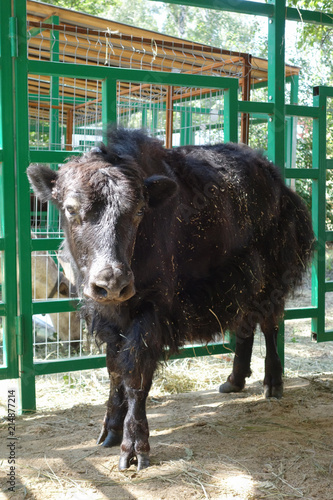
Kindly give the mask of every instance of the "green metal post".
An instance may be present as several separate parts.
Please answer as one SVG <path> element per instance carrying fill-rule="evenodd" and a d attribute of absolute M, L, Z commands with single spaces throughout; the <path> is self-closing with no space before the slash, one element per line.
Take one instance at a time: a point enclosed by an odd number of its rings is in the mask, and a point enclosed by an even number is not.
<path fill-rule="evenodd" d="M 295 167 L 296 158 L 297 124 L 297 117 L 293 116 L 290 116 L 289 119 L 287 131 L 287 137 L 286 166 L 290 168 Z M 292 105 L 297 105 L 298 103 L 299 75 L 294 75 L 291 79 L 290 84 L 291 82 L 290 103 Z"/>
<path fill-rule="evenodd" d="M 55 150 L 60 149 L 61 136 L 60 132 L 59 121 L 59 76 L 51 76 L 50 85 L 50 124 L 49 131 L 50 149 Z M 47 221 L 48 219 L 47 230 L 52 233 L 59 231 L 58 230 L 58 226 L 59 212 L 53 204 L 49 203 L 47 209 Z M 54 38 L 50 40 L 50 60 L 54 62 L 59 62 L 59 31 L 55 30 L 51 30 L 51 36 Z M 52 22 L 57 25 L 59 22 L 59 16 L 52 16 Z M 50 167 L 55 170 L 57 169 L 57 164 L 51 164 Z"/>
<path fill-rule="evenodd" d="M 102 118 L 103 128 L 104 140 L 106 143 L 106 134 L 108 125 L 117 123 L 117 80 L 112 78 L 107 78 L 102 81 Z"/>
<path fill-rule="evenodd" d="M 274 5 L 274 13 L 268 20 L 268 100 L 273 103 L 273 114 L 269 117 L 268 126 L 268 158 L 280 167 L 282 175 L 284 178 L 285 158 L 285 0 L 269 0 L 269 4 Z M 284 324 L 282 321 L 279 328 L 278 345 L 278 352 L 283 368 L 284 366 Z"/>
<path fill-rule="evenodd" d="M 285 149 L 285 0 L 268 0 L 274 7 L 274 15 L 268 19 L 268 100 L 273 103 L 274 109 L 273 115 L 269 117 L 268 128 L 268 155 L 271 160 L 281 168 L 282 175 L 284 175 Z"/>
<path fill-rule="evenodd" d="M 224 89 L 224 142 L 238 142 L 238 103 L 237 88 L 238 84 L 237 80 L 234 80 L 235 84 L 228 89 Z"/>
<path fill-rule="evenodd" d="M 15 95 L 16 159 L 18 224 L 18 259 L 20 271 L 19 276 L 19 293 L 18 310 L 20 330 L 24 333 L 24 340 L 20 357 L 20 379 L 21 401 L 20 413 L 25 413 L 36 410 L 35 373 L 33 363 L 32 307 L 31 266 L 30 205 L 30 191 L 26 171 L 29 161 L 28 99 L 28 73 L 26 31 L 26 0 L 14 0 L 14 14 L 17 19 L 18 35 L 18 55 L 15 59 Z"/>
<path fill-rule="evenodd" d="M 0 367 L 0 379 L 18 378 L 18 364 L 16 334 L 17 298 L 16 273 L 16 232 L 15 181 L 15 165 L 14 118 L 13 109 L 14 105 L 13 92 L 13 58 L 16 54 L 16 25 L 11 16 L 11 1 L 0 2 L 0 17 L 1 21 L 0 40 L 0 135 L 1 172 L 0 170 L 2 190 L 0 213 L 1 223 L 0 247 L 3 252 L 2 271 L 2 300 L 1 309 L 3 333 L 4 361 L 4 366 Z"/>
<path fill-rule="evenodd" d="M 317 337 L 318 341 L 324 336 L 325 328 L 325 248 L 326 239 L 325 228 L 326 204 L 326 97 L 320 86 L 314 89 L 313 105 L 318 107 L 319 113 L 319 117 L 313 120 L 313 168 L 318 170 L 318 178 L 312 181 L 312 221 L 315 234 L 318 241 L 314 256 L 312 268 L 312 304 L 318 308 L 318 316 L 312 319 L 312 331 Z"/>

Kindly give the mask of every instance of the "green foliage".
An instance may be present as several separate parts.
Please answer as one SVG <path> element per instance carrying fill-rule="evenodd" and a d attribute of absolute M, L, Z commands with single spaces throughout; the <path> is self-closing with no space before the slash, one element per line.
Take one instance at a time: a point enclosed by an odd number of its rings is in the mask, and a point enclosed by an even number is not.
<path fill-rule="evenodd" d="M 65 8 L 89 14 L 103 17 L 107 11 L 109 7 L 114 2 L 111 0 L 43 0 L 43 2 Z"/>

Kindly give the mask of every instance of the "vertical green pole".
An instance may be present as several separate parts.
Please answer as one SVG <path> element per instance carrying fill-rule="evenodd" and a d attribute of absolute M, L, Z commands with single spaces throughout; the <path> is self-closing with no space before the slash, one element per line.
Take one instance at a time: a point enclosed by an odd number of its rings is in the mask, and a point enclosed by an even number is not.
<path fill-rule="evenodd" d="M 4 257 L 2 264 L 3 277 L 2 288 L 2 299 L 5 309 L 5 317 L 3 317 L 3 331 L 4 365 L 0 370 L 0 378 L 18 378 L 18 363 L 15 320 L 17 313 L 16 257 L 16 232 L 15 181 L 15 156 L 14 127 L 13 58 L 16 54 L 16 25 L 12 20 L 11 1 L 1 1 L 0 6 L 0 18 L 1 22 L 0 37 L 0 121 L 1 125 L 0 144 L 2 151 L 2 163 L 0 172 L 2 188 L 2 203 L 0 208 L 1 226 L 0 239 Z"/>
<path fill-rule="evenodd" d="M 290 119 L 290 123 L 289 138 L 290 146 L 289 167 L 295 167 L 296 158 L 297 124 L 297 117 L 291 116 Z M 291 79 L 291 83 L 290 104 L 293 105 L 299 104 L 298 103 L 299 75 L 293 75 Z"/>
<path fill-rule="evenodd" d="M 312 332 L 317 336 L 317 340 L 324 336 L 325 328 L 325 250 L 326 237 L 325 228 L 326 206 L 326 96 L 320 86 L 314 89 L 313 105 L 318 107 L 319 117 L 313 120 L 313 168 L 319 169 L 318 178 L 312 182 L 312 221 L 315 234 L 318 241 L 314 256 L 312 268 L 312 304 L 318 308 L 318 316 L 312 319 Z"/>
<path fill-rule="evenodd" d="M 238 81 L 235 80 L 235 85 L 224 91 L 224 142 L 238 142 L 238 97 L 237 93 L 238 85 Z"/>
<path fill-rule="evenodd" d="M 269 3 L 274 4 L 274 15 L 268 21 L 268 100 L 273 103 L 274 107 L 273 115 L 269 118 L 268 127 L 268 155 L 271 160 L 281 168 L 282 176 L 284 173 L 285 151 L 285 0 L 269 0 Z"/>
<path fill-rule="evenodd" d="M 28 82 L 26 28 L 26 0 L 14 0 L 14 14 L 17 19 L 18 37 L 18 55 L 15 59 L 15 93 L 16 165 L 17 187 L 17 208 L 18 242 L 19 282 L 19 290 L 18 311 L 20 319 L 20 324 L 24 337 L 23 349 L 20 358 L 20 375 L 21 405 L 20 412 L 25 413 L 36 410 L 35 375 L 33 360 L 32 309 L 31 270 L 31 246 L 30 223 L 30 191 L 26 171 L 29 161 L 28 99 Z"/>
<path fill-rule="evenodd" d="M 185 137 L 186 145 L 190 145 L 194 144 L 194 136 L 193 127 L 192 112 L 191 107 L 190 107 L 186 110 L 184 114 L 185 116 Z"/>
<path fill-rule="evenodd" d="M 148 122 L 147 116 L 148 114 L 147 105 L 144 105 L 142 109 L 141 118 L 141 127 L 143 128 L 147 128 Z"/>
<path fill-rule="evenodd" d="M 50 138 L 50 150 L 57 150 L 61 141 L 61 137 L 59 123 L 59 76 L 51 76 L 50 85 L 50 126 L 49 130 Z M 47 208 L 48 216 L 48 226 L 47 230 L 51 232 L 58 232 L 58 223 L 59 213 L 53 204 L 49 203 Z M 59 62 L 59 31 L 55 30 L 51 30 L 52 36 L 50 43 L 50 60 L 54 62 Z M 55 24 L 59 24 L 59 16 L 52 16 L 52 22 Z M 50 164 L 51 168 L 55 170 L 57 169 L 57 164 Z"/>
<path fill-rule="evenodd" d="M 152 131 L 153 135 L 156 135 L 158 130 L 158 117 L 159 111 L 156 105 L 154 105 L 152 109 Z"/>
<path fill-rule="evenodd" d="M 186 112 L 184 109 L 184 107 L 181 107 L 180 115 L 181 113 L 180 122 L 180 146 L 182 146 L 186 145 Z"/>
<path fill-rule="evenodd" d="M 273 115 L 269 117 L 268 128 L 268 155 L 270 160 L 280 167 L 282 175 L 284 178 L 285 155 L 285 0 L 268 0 L 274 7 L 274 15 L 268 21 L 268 100 L 273 103 L 274 109 Z M 279 331 L 277 348 L 283 368 L 285 359 L 284 352 L 284 322 L 281 322 Z"/>
<path fill-rule="evenodd" d="M 103 131 L 104 141 L 107 142 L 107 129 L 108 125 L 117 123 L 117 80 L 111 78 L 107 78 L 102 81 L 102 115 Z"/>

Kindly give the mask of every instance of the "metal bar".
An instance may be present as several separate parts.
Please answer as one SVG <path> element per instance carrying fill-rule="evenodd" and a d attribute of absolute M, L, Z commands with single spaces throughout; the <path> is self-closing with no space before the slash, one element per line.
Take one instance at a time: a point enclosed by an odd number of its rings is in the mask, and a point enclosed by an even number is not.
<path fill-rule="evenodd" d="M 317 24 L 322 25 L 333 26 L 333 13 L 325 13 L 317 11 L 313 11 L 301 9 L 291 8 L 293 7 L 286 7 L 286 20 L 297 21 L 303 23 Z"/>
<path fill-rule="evenodd" d="M 31 163 L 55 163 L 60 164 L 64 163 L 66 159 L 70 156 L 77 155 L 81 155 L 83 152 L 79 152 L 71 151 L 72 152 L 64 151 L 44 151 L 30 150 L 30 159 Z"/>
<path fill-rule="evenodd" d="M 113 124 L 117 123 L 117 81 L 112 78 L 107 78 L 102 81 L 102 119 L 103 127 L 104 141 L 107 142 L 106 138 L 107 126 L 113 123 Z"/>
<path fill-rule="evenodd" d="M 312 318 L 318 315 L 318 308 L 314 307 L 305 307 L 303 308 L 285 309 L 284 314 L 284 319 L 287 320 L 299 319 Z"/>
<path fill-rule="evenodd" d="M 268 30 L 268 99 L 274 103 L 274 114 L 269 118 L 268 127 L 268 156 L 274 163 L 280 167 L 283 177 L 284 175 L 285 149 L 285 15 L 285 0 L 269 0 L 269 2 L 274 8 L 274 16 L 269 19 Z"/>
<path fill-rule="evenodd" d="M 242 113 L 250 113 L 250 114 L 254 113 L 267 115 L 275 113 L 274 112 L 274 107 L 273 103 L 258 102 L 244 101 L 238 101 L 238 111 Z"/>
<path fill-rule="evenodd" d="M 52 75 L 50 81 L 50 129 L 49 133 L 50 147 L 51 150 L 55 150 L 60 149 L 61 138 L 60 134 L 59 117 L 59 76 Z M 58 231 L 58 226 L 59 212 L 53 203 L 48 203 L 47 210 L 48 231 L 52 233 Z M 59 31 L 55 30 L 50 30 L 50 59 L 54 62 L 59 62 Z M 54 23 L 59 24 L 59 16 L 53 16 Z M 54 163 L 49 166 L 53 169 L 57 171 L 57 164 Z"/>
<path fill-rule="evenodd" d="M 325 283 L 325 292 L 333 292 L 333 281 L 328 281 L 326 282 Z"/>
<path fill-rule="evenodd" d="M 300 105 L 287 104 L 285 107 L 286 111 L 286 115 L 291 116 L 304 117 L 317 118 L 319 115 L 319 111 L 317 107 L 304 106 Z"/>
<path fill-rule="evenodd" d="M 2 269 L 3 273 L 2 294 L 1 315 L 7 315 L 3 320 L 3 355 L 4 365 L 1 369 L 1 378 L 17 378 L 19 373 L 17 352 L 15 319 L 17 315 L 16 252 L 16 209 L 15 202 L 16 198 L 15 183 L 15 152 L 14 131 L 15 127 L 14 118 L 13 64 L 12 53 L 13 45 L 17 46 L 17 39 L 11 39 L 10 22 L 13 28 L 14 21 L 10 21 L 12 15 L 11 8 L 11 2 L 0 2 L 0 17 L 1 21 L 0 40 L 1 53 L 0 68 L 0 148 L 2 149 L 0 171 L 0 223 L 1 249 L 3 253 Z M 15 33 L 17 32 L 15 19 Z"/>
<path fill-rule="evenodd" d="M 299 179 L 318 179 L 319 175 L 319 171 L 316 169 L 296 168 L 285 168 L 285 176 L 286 178 Z"/>
<path fill-rule="evenodd" d="M 237 105 L 238 101 L 237 92 L 237 88 L 233 87 L 225 90 L 224 93 L 224 142 L 238 142 L 238 112 L 237 114 L 238 107 Z"/>
<path fill-rule="evenodd" d="M 189 346 L 183 347 L 176 355 L 172 355 L 167 359 L 180 359 L 190 357 L 198 357 L 210 355 L 214 355 L 224 353 L 234 353 L 235 346 L 233 340 L 231 340 L 230 343 L 222 344 L 222 343 L 202 345 Z"/>
<path fill-rule="evenodd" d="M 325 236 L 326 234 L 326 236 L 325 240 L 328 241 L 332 242 L 333 240 L 333 231 L 326 231 Z"/>
<path fill-rule="evenodd" d="M 317 342 L 321 343 L 319 342 L 333 341 L 333 330 L 325 330 L 325 332 L 319 337 L 321 338 L 317 338 Z"/>
<path fill-rule="evenodd" d="M 70 299 L 51 299 L 53 300 L 41 301 L 34 301 L 32 304 L 32 310 L 33 314 L 42 314 L 64 312 L 71 312 L 76 311 L 80 300 Z"/>
<path fill-rule="evenodd" d="M 326 162 L 326 169 L 333 169 L 333 159 L 327 159 Z"/>
<path fill-rule="evenodd" d="M 267 17 L 273 15 L 273 10 L 271 5 L 247 0 L 233 0 L 235 1 L 227 0 L 154 0 L 159 2 L 168 3 L 193 7 L 197 7 L 207 9 L 221 10 L 225 11 L 252 15 L 265 16 Z"/>
<path fill-rule="evenodd" d="M 313 120 L 313 169 L 318 169 L 318 179 L 312 181 L 312 218 L 314 231 L 317 239 L 317 246 L 314 253 L 314 257 L 312 267 L 312 304 L 319 309 L 316 317 L 312 319 L 312 331 L 316 336 L 319 343 L 325 337 L 325 256 L 326 230 L 325 226 L 326 204 L 326 101 L 326 95 L 325 88 L 317 86 L 314 90 L 313 104 L 319 109 L 319 117 Z"/>
<path fill-rule="evenodd" d="M 273 16 L 273 11 L 270 4 L 264 4 L 247 0 L 239 0 L 235 1 L 225 0 L 153 0 L 159 2 L 192 6 L 196 7 L 227 11 L 228 12 L 234 12 L 242 14 L 255 15 L 269 17 Z M 333 13 L 326 13 L 302 9 L 298 9 L 291 7 L 287 7 L 283 13 L 284 17 L 288 20 L 307 23 L 332 26 L 333 22 Z"/>
<path fill-rule="evenodd" d="M 20 357 L 20 388 L 21 394 L 20 413 L 35 411 L 36 407 L 35 388 L 35 380 L 33 364 L 33 346 L 32 323 L 31 319 L 32 309 L 31 264 L 30 207 L 30 191 L 26 171 L 29 161 L 29 138 L 28 115 L 28 76 L 26 30 L 26 0 L 14 0 L 13 4 L 18 26 L 18 56 L 15 60 L 15 91 L 16 145 L 17 193 L 18 215 L 17 225 L 18 229 L 18 258 L 20 271 L 19 276 L 19 291 L 18 316 L 22 316 L 22 327 L 24 335 L 23 353 Z"/>
<path fill-rule="evenodd" d="M 243 59 L 244 62 L 242 70 L 243 74 L 242 83 L 242 101 L 250 101 L 251 83 L 251 55 L 247 54 Z M 249 124 L 250 122 L 248 113 L 241 113 L 241 142 L 244 144 L 248 144 L 249 140 Z"/>
<path fill-rule="evenodd" d="M 31 239 L 31 249 L 33 252 L 38 251 L 56 251 L 60 248 L 59 247 L 63 241 L 63 238 L 35 238 Z"/>
<path fill-rule="evenodd" d="M 153 72 L 133 69 L 117 68 L 68 63 L 64 64 L 59 62 L 54 62 L 34 60 L 28 60 L 28 73 L 55 76 L 60 75 L 64 77 L 75 77 L 83 79 L 103 80 L 107 78 L 125 82 L 146 83 L 151 77 L 152 83 L 188 87 L 189 81 L 189 74 L 173 73 L 158 71 Z M 217 88 L 221 89 L 238 88 L 238 79 L 227 77 L 218 77 L 207 75 L 191 75 L 191 86 L 202 88 Z"/>
<path fill-rule="evenodd" d="M 173 92 L 173 88 L 172 86 L 168 86 L 167 92 L 166 109 L 166 147 L 168 148 L 172 148 L 173 123 L 173 98 L 172 100 Z"/>
<path fill-rule="evenodd" d="M 106 366 L 106 359 L 104 355 L 102 356 L 92 356 L 76 359 L 52 360 L 45 362 L 36 362 L 34 365 L 35 375 L 42 375 L 59 373 L 68 372 L 91 369 L 102 368 Z"/>

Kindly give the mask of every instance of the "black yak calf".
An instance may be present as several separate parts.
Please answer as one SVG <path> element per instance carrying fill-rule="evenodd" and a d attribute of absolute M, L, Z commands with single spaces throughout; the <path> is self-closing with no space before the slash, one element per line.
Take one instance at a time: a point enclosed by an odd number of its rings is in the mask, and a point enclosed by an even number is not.
<path fill-rule="evenodd" d="M 237 341 L 233 370 L 227 381 L 219 388 L 221 392 L 241 391 L 250 372 L 250 364 L 254 331 L 259 323 L 266 340 L 266 353 L 264 387 L 266 397 L 282 397 L 282 368 L 277 352 L 278 323 L 282 316 L 286 297 L 299 281 L 310 259 L 314 240 L 310 217 L 302 200 L 283 183 L 277 168 L 258 153 L 245 146 L 233 144 L 165 149 L 159 140 L 148 137 L 143 131 L 118 129 L 110 132 L 108 144 L 71 160 L 57 172 L 43 166 L 33 165 L 28 168 L 28 178 L 41 201 L 52 200 L 61 211 L 65 240 L 65 247 L 76 275 L 76 283 L 86 297 L 82 312 L 97 341 L 107 343 L 107 365 L 111 382 L 110 394 L 104 423 L 98 442 L 106 446 L 121 444 L 119 468 L 124 470 L 136 458 L 139 470 L 149 465 L 149 433 L 146 412 L 146 400 L 156 367 L 165 349 L 175 352 L 187 341 L 209 342 L 221 329 L 235 332 Z"/>

